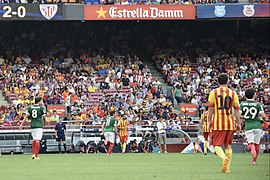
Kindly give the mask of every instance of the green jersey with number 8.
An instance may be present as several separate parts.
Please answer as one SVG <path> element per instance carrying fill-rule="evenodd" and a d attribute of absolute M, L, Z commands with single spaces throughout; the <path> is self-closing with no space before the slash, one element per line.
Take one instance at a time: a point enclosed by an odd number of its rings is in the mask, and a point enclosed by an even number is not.
<path fill-rule="evenodd" d="M 39 128 L 43 128 L 43 124 L 42 117 L 44 113 L 44 108 L 41 106 L 37 105 L 33 105 L 28 108 L 28 114 L 31 121 L 31 129 Z"/>
<path fill-rule="evenodd" d="M 241 103 L 240 106 L 241 113 L 243 118 L 244 118 L 245 122 L 245 128 L 246 130 L 257 129 L 262 129 L 259 114 L 260 116 L 260 113 L 264 112 L 262 107 L 261 104 L 258 103 L 251 99 L 249 99 L 246 101 Z"/>
<path fill-rule="evenodd" d="M 114 132 L 115 131 L 114 128 L 115 124 L 116 126 L 116 121 L 117 121 L 114 117 L 110 116 L 112 117 L 109 117 L 105 119 L 105 123 L 104 132 Z"/>

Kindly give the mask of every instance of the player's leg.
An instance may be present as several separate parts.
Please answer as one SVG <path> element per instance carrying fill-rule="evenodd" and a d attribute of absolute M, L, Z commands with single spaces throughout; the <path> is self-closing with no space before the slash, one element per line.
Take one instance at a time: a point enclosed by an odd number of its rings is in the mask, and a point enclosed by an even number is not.
<path fill-rule="evenodd" d="M 254 132 L 254 145 L 256 153 L 256 157 L 254 158 L 253 159 L 253 164 L 256 165 L 257 160 L 259 153 L 260 149 L 259 147 L 260 141 L 262 134 L 262 130 L 260 129 L 255 129 Z"/>
<path fill-rule="evenodd" d="M 35 129 L 31 129 L 31 134 L 33 139 L 32 144 L 32 159 L 36 158 L 35 157 L 36 151 L 36 144 L 34 136 L 35 137 L 36 137 L 36 133 Z"/>
<path fill-rule="evenodd" d="M 63 141 L 64 151 L 66 154 L 67 150 L 66 145 L 66 141 Z"/>
<path fill-rule="evenodd" d="M 204 145 L 204 155 L 207 155 L 208 141 L 208 133 L 206 132 L 204 132 L 204 140 L 205 138 Z"/>
<path fill-rule="evenodd" d="M 221 144 L 224 144 L 226 136 L 226 131 L 213 131 L 212 137 L 213 139 L 213 145 L 215 149 L 216 153 L 222 160 L 222 171 L 224 174 L 227 169 L 228 163 L 229 163 L 229 159 L 225 154 L 221 146 L 223 145 Z"/>
<path fill-rule="evenodd" d="M 109 146 L 108 155 L 110 155 L 113 149 L 114 145 L 115 134 L 112 132 L 108 132 L 109 135 L 108 136 Z"/>
<path fill-rule="evenodd" d="M 126 149 L 127 136 L 122 136 L 124 137 L 121 137 L 122 151 L 122 153 L 125 153 Z"/>
<path fill-rule="evenodd" d="M 253 162 L 257 155 L 254 143 L 255 143 L 255 135 L 254 130 L 249 130 L 245 132 L 248 144 L 248 148 L 251 152 L 251 154 L 253 158 Z"/>
<path fill-rule="evenodd" d="M 227 167 L 227 171 L 226 169 L 225 173 L 230 173 L 230 168 L 232 159 L 233 153 L 231 146 L 233 140 L 234 132 L 235 131 L 230 130 L 232 131 L 227 131 L 227 133 L 226 138 L 224 143 L 225 149 L 225 154 L 227 158 L 228 156 L 229 160 Z"/>
<path fill-rule="evenodd" d="M 38 154 L 39 154 L 40 146 L 40 141 L 42 138 L 43 133 L 43 129 L 41 128 L 37 128 L 36 131 L 36 137 L 35 138 L 36 142 L 36 146 L 35 159 L 39 159 Z"/>
<path fill-rule="evenodd" d="M 58 142 L 58 148 L 60 154 L 61 152 L 61 137 L 58 136 L 57 140 Z"/>
<path fill-rule="evenodd" d="M 64 147 L 64 152 L 66 153 L 67 152 L 66 143 L 65 134 L 62 138 L 62 142 Z"/>
<path fill-rule="evenodd" d="M 109 141 L 108 140 L 109 136 L 108 132 L 105 132 L 104 135 L 104 139 L 105 137 L 104 143 L 105 145 L 109 145 Z"/>

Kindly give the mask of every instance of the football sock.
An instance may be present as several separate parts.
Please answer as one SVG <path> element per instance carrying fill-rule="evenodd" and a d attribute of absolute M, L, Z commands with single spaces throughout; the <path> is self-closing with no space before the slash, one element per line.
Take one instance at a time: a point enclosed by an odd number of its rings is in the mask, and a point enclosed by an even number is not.
<path fill-rule="evenodd" d="M 251 155 L 252 155 L 254 159 L 256 159 L 257 153 L 256 152 L 255 145 L 253 144 L 249 144 L 248 147 L 251 151 Z"/>
<path fill-rule="evenodd" d="M 259 154 L 260 148 L 259 149 L 259 144 L 255 144 L 255 146 L 254 144 L 256 152 L 256 156 L 255 161 L 256 161 Z"/>
<path fill-rule="evenodd" d="M 64 145 L 64 151 L 66 152 L 67 151 L 66 144 L 67 143 L 62 144 Z"/>
<path fill-rule="evenodd" d="M 225 154 L 224 153 L 223 149 L 219 146 L 215 146 L 215 150 L 217 155 L 223 160 L 227 158 Z"/>
<path fill-rule="evenodd" d="M 204 145 L 204 153 L 206 154 L 207 153 L 208 141 L 205 140 Z"/>
<path fill-rule="evenodd" d="M 36 141 L 36 153 L 35 154 L 37 158 L 38 156 L 38 155 L 40 148 L 40 142 L 38 141 Z"/>
<path fill-rule="evenodd" d="M 111 154 L 112 148 L 113 150 L 114 143 L 111 143 L 110 141 L 109 146 L 108 154 Z"/>
<path fill-rule="evenodd" d="M 58 144 L 58 147 L 60 153 L 61 151 L 61 144 Z"/>
<path fill-rule="evenodd" d="M 122 148 L 122 152 L 125 152 L 126 150 L 126 143 L 124 142 L 122 146 L 124 146 Z"/>
<path fill-rule="evenodd" d="M 34 142 L 37 142 L 33 140 L 32 143 L 32 154 L 36 154 L 36 143 Z"/>
<path fill-rule="evenodd" d="M 225 149 L 225 154 L 228 158 L 229 156 L 228 170 L 229 171 L 230 171 L 230 167 L 233 153 L 232 149 L 227 150 L 229 149 Z"/>

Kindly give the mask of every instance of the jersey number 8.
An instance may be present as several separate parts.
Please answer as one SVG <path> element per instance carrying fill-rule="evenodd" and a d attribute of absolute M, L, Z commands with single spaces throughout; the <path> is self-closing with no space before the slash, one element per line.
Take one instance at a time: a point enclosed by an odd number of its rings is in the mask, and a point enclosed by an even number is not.
<path fill-rule="evenodd" d="M 110 126 L 110 120 L 109 118 L 106 122 L 106 127 L 109 126 Z"/>
<path fill-rule="evenodd" d="M 32 110 L 32 115 L 31 113 L 32 117 L 33 118 L 37 118 L 37 110 L 33 109 L 35 110 Z"/>

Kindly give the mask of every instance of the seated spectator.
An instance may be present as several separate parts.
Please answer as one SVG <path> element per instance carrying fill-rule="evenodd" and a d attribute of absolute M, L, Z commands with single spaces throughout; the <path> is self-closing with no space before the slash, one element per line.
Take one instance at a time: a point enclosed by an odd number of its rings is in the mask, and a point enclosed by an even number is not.
<path fill-rule="evenodd" d="M 131 142 L 130 151 L 132 153 L 138 153 L 138 147 L 136 139 L 135 140 Z"/>
<path fill-rule="evenodd" d="M 13 119 L 11 115 L 9 114 L 11 113 L 6 113 L 4 118 L 4 122 L 3 125 L 6 126 L 11 126 L 12 124 Z"/>
<path fill-rule="evenodd" d="M 152 153 L 159 153 L 160 151 L 157 141 L 154 141 L 152 147 L 151 145 Z"/>
<path fill-rule="evenodd" d="M 142 145 L 142 152 L 144 153 L 148 153 L 149 151 L 148 141 L 149 140 L 145 139 Z"/>
<path fill-rule="evenodd" d="M 54 122 L 58 123 L 60 117 L 58 116 L 60 115 L 58 115 L 56 110 L 53 110 L 53 114 L 50 118 L 51 121 L 56 121 Z"/>
<path fill-rule="evenodd" d="M 96 151 L 94 147 L 92 146 L 90 140 L 87 144 L 86 154 L 87 153 L 96 153 Z"/>
<path fill-rule="evenodd" d="M 86 151 L 86 147 L 87 147 L 83 140 L 81 140 L 80 143 L 79 147 L 80 145 L 80 153 L 85 153 Z"/>
<path fill-rule="evenodd" d="M 107 149 L 104 143 L 105 142 L 101 142 L 98 144 L 97 153 L 107 153 Z"/>
<path fill-rule="evenodd" d="M 263 153 L 270 153 L 269 145 L 267 143 L 265 146 L 265 151 L 264 149 Z"/>
<path fill-rule="evenodd" d="M 198 141 L 193 143 L 194 145 L 193 153 L 199 153 L 197 152 L 203 153 L 202 149 L 203 145 L 203 144 L 199 139 Z"/>
<path fill-rule="evenodd" d="M 187 138 L 189 137 L 185 135 L 183 139 L 182 137 L 182 143 L 189 144 L 191 142 L 189 138 Z"/>

